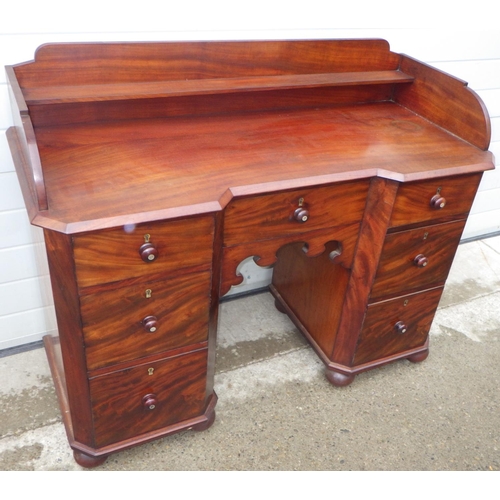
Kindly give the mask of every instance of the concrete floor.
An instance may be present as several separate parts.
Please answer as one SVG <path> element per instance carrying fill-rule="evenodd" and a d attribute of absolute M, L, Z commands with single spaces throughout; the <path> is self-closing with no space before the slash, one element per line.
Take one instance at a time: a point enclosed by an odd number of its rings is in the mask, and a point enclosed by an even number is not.
<path fill-rule="evenodd" d="M 335 389 L 325 379 L 322 365 L 288 319 L 276 311 L 269 293 L 265 293 L 223 303 L 221 310 L 216 388 L 219 398 L 216 423 L 208 430 L 200 433 L 187 431 L 112 456 L 96 470 L 418 470 L 500 470 L 500 237 L 461 244 L 431 332 L 431 353 L 427 360 L 419 364 L 402 361 L 358 375 L 351 386 Z M 0 470 L 82 470 L 73 460 L 62 423 L 44 351 L 37 349 L 0 358 Z"/>

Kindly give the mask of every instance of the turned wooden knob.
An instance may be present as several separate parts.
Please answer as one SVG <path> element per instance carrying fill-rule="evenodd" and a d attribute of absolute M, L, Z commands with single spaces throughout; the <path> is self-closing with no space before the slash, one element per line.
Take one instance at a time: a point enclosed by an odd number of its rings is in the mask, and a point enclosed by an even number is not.
<path fill-rule="evenodd" d="M 151 411 L 155 409 L 158 403 L 156 395 L 151 393 L 146 395 L 142 398 L 142 402 L 145 409 Z"/>
<path fill-rule="evenodd" d="M 156 317 L 154 316 L 147 316 L 142 320 L 142 324 L 145 330 L 151 333 L 153 333 L 157 330 L 158 326 L 158 321 Z"/>
<path fill-rule="evenodd" d="M 428 262 L 428 260 L 426 256 L 422 254 L 418 254 L 414 259 L 414 261 L 413 261 L 416 266 L 422 268 L 427 266 Z"/>
<path fill-rule="evenodd" d="M 148 242 L 149 243 L 145 243 L 140 247 L 139 252 L 141 259 L 145 262 L 149 263 L 155 260 L 158 256 L 158 250 L 154 246 L 153 244 Z"/>
<path fill-rule="evenodd" d="M 446 199 L 440 195 L 436 193 L 431 199 L 430 203 L 431 207 L 437 210 L 444 208 L 446 204 Z"/>
<path fill-rule="evenodd" d="M 407 331 L 407 326 L 401 321 L 399 321 L 395 324 L 394 328 L 398 334 L 405 334 Z"/>
<path fill-rule="evenodd" d="M 307 210 L 302 207 L 300 207 L 295 210 L 293 217 L 295 220 L 301 223 L 305 223 L 308 219 L 309 218 L 309 214 L 308 210 Z"/>

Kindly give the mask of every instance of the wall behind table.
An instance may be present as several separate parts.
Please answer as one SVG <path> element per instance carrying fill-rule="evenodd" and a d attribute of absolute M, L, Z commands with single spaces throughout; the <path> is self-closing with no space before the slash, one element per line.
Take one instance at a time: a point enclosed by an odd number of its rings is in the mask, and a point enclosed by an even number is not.
<path fill-rule="evenodd" d="M 196 9 L 191 8 L 192 2 L 165 11 L 163 16 L 137 11 L 137 3 L 120 2 L 121 11 L 106 6 L 94 11 L 88 3 L 85 11 L 79 11 L 70 2 L 34 2 L 32 8 L 24 2 L 7 8 L 13 9 L 0 20 L 0 66 L 33 60 L 35 49 L 42 43 L 80 41 L 203 40 L 338 38 L 359 38 L 376 37 L 388 39 L 393 51 L 408 54 L 465 80 L 484 100 L 492 118 L 492 141 L 490 149 L 500 158 L 500 31 L 496 30 L 367 28 L 343 29 L 328 27 L 330 17 L 321 9 L 314 9 L 315 1 L 310 2 L 308 12 L 283 10 L 281 2 L 253 2 L 252 9 L 242 14 L 227 10 L 235 3 L 228 3 L 225 11 L 215 9 L 213 2 L 197 3 Z M 3 72 L 0 77 L 0 351 L 40 341 L 43 335 L 56 329 L 47 267 L 41 231 L 30 226 L 5 136 L 6 129 L 12 124 L 6 81 Z M 500 231 L 500 169 L 485 175 L 463 238 L 482 237 Z M 262 286 L 269 278 L 269 272 L 250 268 L 244 273 L 250 276 L 246 289 Z M 148 2 L 145 6 L 152 6 L 156 2 Z M 370 22 L 370 15 L 364 21 Z"/>

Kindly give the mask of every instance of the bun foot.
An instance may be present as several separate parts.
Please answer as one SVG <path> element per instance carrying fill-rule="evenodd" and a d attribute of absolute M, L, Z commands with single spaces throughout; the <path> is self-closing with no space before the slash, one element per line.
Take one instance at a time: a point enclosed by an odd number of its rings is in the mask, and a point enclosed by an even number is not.
<path fill-rule="evenodd" d="M 352 383 L 355 377 L 355 374 L 346 374 L 339 372 L 327 369 L 326 372 L 326 377 L 333 386 L 340 387 L 346 386 Z"/>
<path fill-rule="evenodd" d="M 281 302 L 277 299 L 275 299 L 275 306 L 278 311 L 284 314 L 286 314 L 286 311 L 283 306 Z"/>
<path fill-rule="evenodd" d="M 102 464 L 106 461 L 107 457 L 106 455 L 104 456 L 95 457 L 85 454 L 80 451 L 74 450 L 73 453 L 74 459 L 79 466 L 86 468 L 91 468 L 96 467 Z"/>
<path fill-rule="evenodd" d="M 407 359 L 411 362 L 415 363 L 424 361 L 428 356 L 429 354 L 429 348 L 425 350 L 417 353 L 410 356 L 405 359 Z"/>
<path fill-rule="evenodd" d="M 216 415 L 215 411 L 213 411 L 208 417 L 206 421 L 203 422 L 192 427 L 192 430 L 199 432 L 204 431 L 211 427 L 215 421 Z"/>

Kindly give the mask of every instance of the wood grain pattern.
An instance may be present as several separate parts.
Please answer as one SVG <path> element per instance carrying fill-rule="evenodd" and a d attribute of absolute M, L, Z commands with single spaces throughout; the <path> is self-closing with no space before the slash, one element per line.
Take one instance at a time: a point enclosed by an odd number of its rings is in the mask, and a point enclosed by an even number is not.
<path fill-rule="evenodd" d="M 331 73 L 321 73 L 301 75 L 286 75 L 260 76 L 233 78 L 209 78 L 189 80 L 173 80 L 158 82 L 143 82 L 85 85 L 77 85 L 42 87 L 26 88 L 24 94 L 26 101 L 28 105 L 55 104 L 63 103 L 145 99 L 197 95 L 206 95 L 249 92 L 259 92 L 267 90 L 299 88 L 375 85 L 384 85 L 396 83 L 411 83 L 413 78 L 399 71 L 361 71 L 357 72 Z"/>
<path fill-rule="evenodd" d="M 469 212 L 477 190 L 482 177 L 482 172 L 477 174 L 453 177 L 439 178 L 411 183 L 403 183 L 399 188 L 389 226 L 392 228 L 429 221 L 442 222 L 449 220 L 455 220 L 459 218 L 466 218 Z M 446 200 L 445 207 L 437 210 L 431 207 L 430 200 L 438 191 Z"/>
<path fill-rule="evenodd" d="M 360 230 L 351 273 L 346 291 L 338 331 L 332 353 L 326 353 L 331 361 L 341 365 L 350 366 L 354 355 L 358 338 L 363 322 L 366 306 L 375 275 L 376 269 L 382 250 L 383 244 L 398 186 L 396 182 L 377 178 L 372 180 L 367 199 L 366 208 Z"/>
<path fill-rule="evenodd" d="M 293 242 L 299 242 L 304 254 L 309 260 L 325 252 L 325 244 L 330 241 L 339 241 L 342 246 L 342 253 L 335 261 L 347 268 L 351 267 L 355 244 L 359 228 L 359 223 L 331 228 L 294 234 L 262 241 L 250 242 L 230 247 L 223 248 L 222 275 L 221 279 L 220 294 L 223 295 L 229 291 L 232 285 L 240 285 L 244 278 L 236 273 L 239 264 L 245 259 L 252 256 L 257 264 L 264 267 L 274 265 L 277 260 L 278 249 Z"/>
<path fill-rule="evenodd" d="M 93 85 L 105 83 L 198 79 L 207 78 L 231 78 L 243 76 L 265 76 L 270 75 L 397 70 L 400 57 L 390 52 L 388 43 L 383 40 L 325 40 L 281 41 L 266 41 L 156 42 L 150 43 L 46 44 L 37 50 L 34 63 L 16 65 L 16 73 L 23 88 L 57 85 Z"/>
<path fill-rule="evenodd" d="M 71 411 L 72 432 L 76 441 L 91 444 L 93 439 L 92 416 L 90 405 L 90 397 L 87 379 L 85 354 L 82 348 L 83 344 L 83 335 L 81 329 L 79 305 L 71 243 L 71 238 L 67 235 L 45 230 L 44 234 L 51 280 L 61 350 L 64 368 L 64 380 L 62 384 L 66 387 L 68 403 L 71 408 L 78 408 L 78 411 Z"/>
<path fill-rule="evenodd" d="M 111 373 L 90 379 L 90 393 L 92 404 L 95 436 L 94 447 L 101 447 L 162 428 L 174 423 L 190 419 L 204 413 L 206 397 L 205 390 L 206 386 L 207 350 L 203 349 L 198 351 L 152 363 L 139 365 L 129 369 Z M 148 410 L 143 407 L 142 397 L 153 392 L 157 397 L 156 409 Z M 149 375 L 149 368 L 153 368 L 153 375 Z"/>
<path fill-rule="evenodd" d="M 370 301 L 373 302 L 382 298 L 415 290 L 439 286 L 443 286 L 447 277 L 465 225 L 465 220 L 455 222 L 422 227 L 417 229 L 390 234 L 386 237 L 372 290 L 370 296 Z M 422 254 L 429 260 L 425 267 L 417 267 L 414 262 L 415 256 Z"/>
<path fill-rule="evenodd" d="M 229 96 L 225 94 L 196 95 L 137 99 L 130 101 L 104 101 L 30 105 L 30 114 L 39 127 L 67 126 L 102 121 L 102 116 L 111 121 L 118 120 L 135 120 L 175 118 L 197 115 L 207 117 L 225 114 L 239 114 L 260 111 L 287 111 L 291 109 L 322 108 L 329 108 L 333 106 L 365 103 L 386 102 L 391 100 L 393 93 L 393 84 L 377 84 L 378 85 L 345 86 L 284 89 L 255 92 L 243 92 L 233 93 Z"/>
<path fill-rule="evenodd" d="M 123 286 L 116 290 L 82 296 L 80 300 L 87 365 L 90 371 L 120 362 L 139 358 L 207 340 L 208 332 L 211 275 L 209 271 L 202 273 L 195 273 L 163 281 L 147 282 L 131 286 Z M 158 321 L 157 330 L 152 333 L 145 330 L 141 322 L 148 315 L 154 315 Z M 148 288 L 151 292 L 151 297 L 147 298 L 145 292 Z M 109 311 L 114 311 L 111 318 Z"/>
<path fill-rule="evenodd" d="M 467 87 L 467 83 L 407 56 L 403 56 L 400 67 L 401 70 L 415 77 L 414 83 L 410 86 L 404 86 L 395 90 L 395 101 L 423 116 L 425 116 L 433 122 L 481 149 L 486 150 L 489 146 L 491 131 L 491 127 L 489 115 L 484 104 L 477 94 Z"/>
<path fill-rule="evenodd" d="M 286 235 L 308 232 L 324 228 L 347 225 L 361 220 L 365 204 L 369 181 L 365 180 L 348 183 L 340 183 L 328 186 L 288 191 L 266 195 L 236 199 L 229 203 L 226 209 L 225 216 L 224 242 L 225 247 L 250 241 L 259 241 Z M 300 206 L 309 212 L 308 221 L 302 223 L 293 218 L 294 211 Z"/>
<path fill-rule="evenodd" d="M 380 302 L 369 306 L 354 358 L 353 366 L 360 365 L 381 358 L 422 346 L 425 344 L 430 327 L 442 293 L 442 288 L 437 288 L 432 290 L 404 296 L 392 300 Z M 406 333 L 400 334 L 394 327 L 398 321 L 402 321 L 407 327 Z"/>
<path fill-rule="evenodd" d="M 137 277 L 153 280 L 166 272 L 175 273 L 185 268 L 209 269 L 211 264 L 213 241 L 213 217 L 200 217 L 164 223 L 152 223 L 82 235 L 74 236 L 74 251 L 78 283 L 80 288 Z M 157 247 L 159 255 L 156 260 L 149 263 L 143 262 L 139 253 L 139 249 L 143 243 L 145 234 L 150 234 L 151 242 Z M 196 250 L 192 247 L 196 242 Z"/>
<path fill-rule="evenodd" d="M 290 244 L 281 248 L 278 253 L 278 260 L 273 273 L 273 286 L 306 330 L 310 336 L 323 352 L 331 352 L 336 338 L 341 312 L 350 272 L 339 262 L 344 248 L 350 253 L 354 252 L 354 241 L 332 241 L 325 245 L 325 250 L 321 255 L 314 257 L 308 257 L 303 250 L 303 245 L 299 243 Z M 331 260 L 331 252 L 337 257 Z"/>
<path fill-rule="evenodd" d="M 113 214 L 111 222 L 114 226 L 129 223 L 131 214 L 145 220 L 170 218 L 180 210 L 198 213 L 205 204 L 218 204 L 228 189 L 251 194 L 325 184 L 381 175 L 399 180 L 415 180 L 438 175 L 448 175 L 488 168 L 492 153 L 479 151 L 395 104 L 386 103 L 353 107 L 294 110 L 286 113 L 274 112 L 203 118 L 114 122 L 37 130 L 37 137 L 45 172 L 45 178 L 50 210 L 47 215 L 73 225 L 73 231 L 99 228 Z M 112 181 L 103 182 L 102 174 L 105 170 Z"/>

